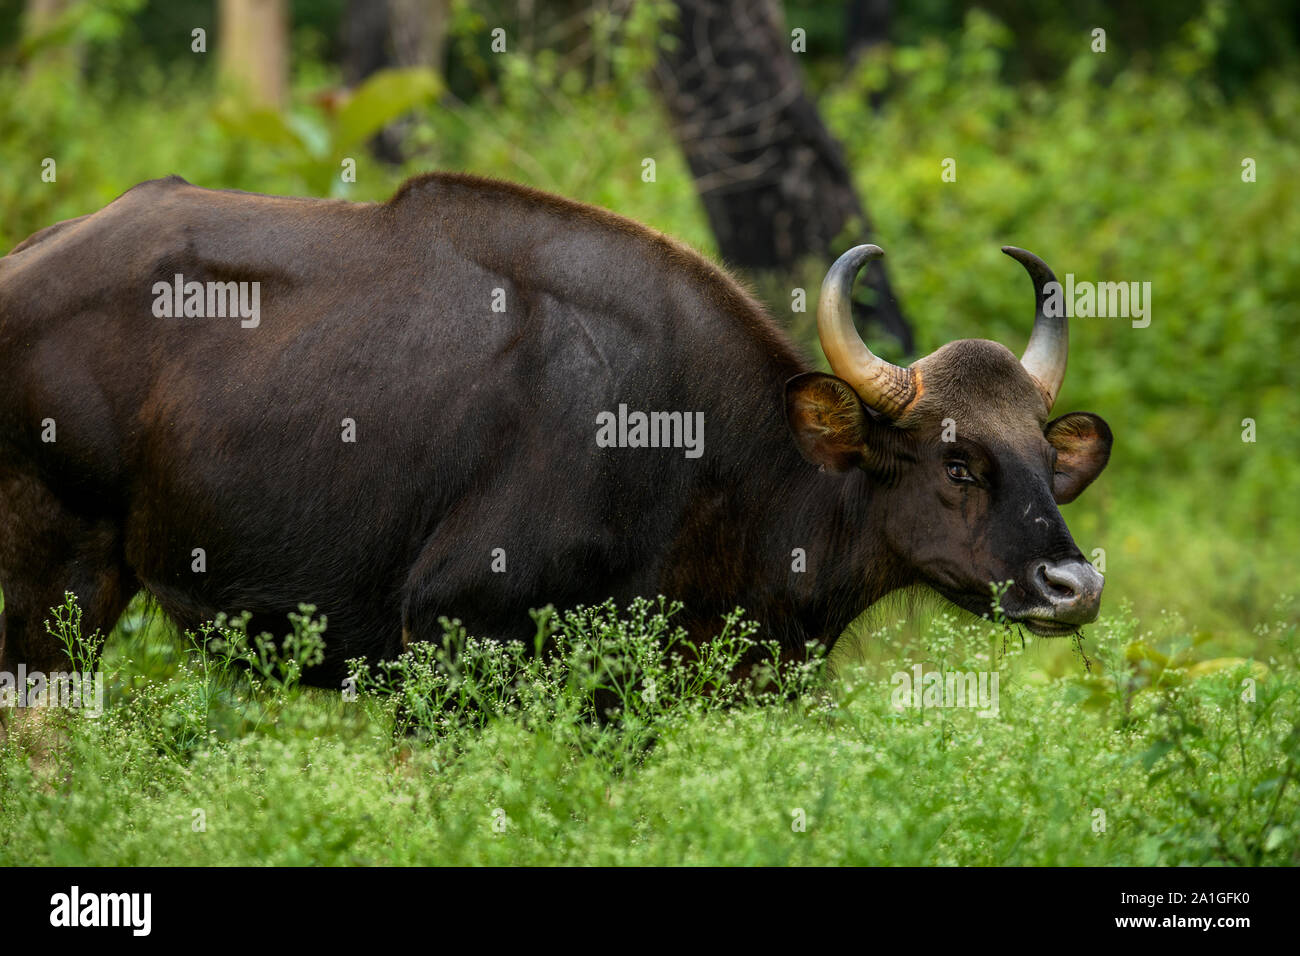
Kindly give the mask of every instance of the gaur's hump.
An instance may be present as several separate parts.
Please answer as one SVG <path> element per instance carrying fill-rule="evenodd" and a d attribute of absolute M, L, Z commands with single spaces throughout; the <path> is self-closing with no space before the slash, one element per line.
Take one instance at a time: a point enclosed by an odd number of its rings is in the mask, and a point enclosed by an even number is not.
<path fill-rule="evenodd" d="M 183 186 L 191 186 L 192 184 L 182 177 L 176 174 L 172 174 L 165 177 L 143 181 L 127 191 L 141 190 L 153 188 L 163 188 Z"/>
<path fill-rule="evenodd" d="M 165 177 L 143 181 L 129 188 L 117 197 L 116 202 L 126 197 L 141 193 L 145 194 L 174 191 L 183 188 L 195 188 L 193 185 L 179 175 L 173 174 Z"/>
<path fill-rule="evenodd" d="M 493 242 L 499 253 L 502 243 L 517 255 L 530 257 L 538 244 L 554 241 L 558 232 L 573 241 L 577 250 L 597 246 L 604 255 L 624 255 L 630 263 L 651 264 L 691 283 L 692 287 L 716 310 L 738 318 L 767 353 L 802 369 L 805 364 L 783 330 L 770 319 L 757 299 L 728 272 L 682 242 L 606 209 L 508 181 L 462 173 L 435 172 L 418 175 L 405 182 L 385 205 L 396 216 L 436 217 L 465 242 Z M 593 241 L 589 244 L 579 239 L 584 235 Z"/>
<path fill-rule="evenodd" d="M 690 247 L 643 224 L 603 208 L 504 180 L 461 173 L 435 172 L 413 177 L 401 186 L 387 205 L 402 214 L 434 213 L 460 223 L 469 221 L 481 226 L 484 216 L 496 224 L 507 211 L 517 217 L 511 221 L 523 229 L 541 220 L 560 221 L 572 227 L 589 226 L 604 234 L 607 242 L 613 232 L 670 258 L 700 278 L 724 287 L 756 309 L 760 307 L 733 277 Z"/>

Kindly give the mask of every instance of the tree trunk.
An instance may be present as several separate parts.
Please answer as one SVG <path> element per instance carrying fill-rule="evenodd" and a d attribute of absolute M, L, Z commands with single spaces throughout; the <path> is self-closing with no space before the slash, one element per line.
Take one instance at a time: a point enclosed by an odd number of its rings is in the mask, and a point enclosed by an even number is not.
<path fill-rule="evenodd" d="M 889 28 L 892 12 L 892 0 L 850 0 L 847 13 L 847 49 L 850 63 L 855 62 L 861 55 L 872 47 L 888 42 Z"/>
<path fill-rule="evenodd" d="M 219 61 L 222 80 L 239 91 L 257 105 L 280 109 L 287 103 L 289 64 L 288 30 L 289 20 L 286 0 L 220 0 L 218 12 Z"/>
<path fill-rule="evenodd" d="M 442 74 L 445 40 L 450 18 L 449 0 L 388 0 L 391 22 L 391 40 L 396 64 L 405 67 L 426 67 Z"/>
<path fill-rule="evenodd" d="M 656 77 L 678 141 L 684 151 L 722 255 L 728 264 L 752 270 L 789 271 L 805 256 L 831 257 L 836 238 L 853 222 L 856 242 L 870 238 L 871 228 L 841 152 L 805 92 L 778 5 L 770 0 L 677 0 L 680 13 L 676 48 L 662 55 Z M 875 294 L 866 311 L 911 351 L 912 334 L 894 298 L 883 266 L 877 261 L 869 265 L 864 282 Z"/>
<path fill-rule="evenodd" d="M 342 31 L 342 62 L 344 81 L 349 87 L 354 87 L 379 70 L 392 67 L 428 67 L 442 74 L 444 65 L 444 49 L 450 18 L 449 0 L 348 0 L 343 16 Z M 403 130 L 400 122 L 388 126 L 372 139 L 371 147 L 376 156 L 389 163 L 400 164 L 403 158 L 401 144 Z"/>
<path fill-rule="evenodd" d="M 61 17 L 72 5 L 71 0 L 25 0 L 23 31 L 27 38 L 38 37 L 55 27 Z M 37 67 L 79 73 L 82 65 L 83 53 L 80 45 L 69 41 L 52 43 L 42 47 L 29 65 L 29 71 Z"/>

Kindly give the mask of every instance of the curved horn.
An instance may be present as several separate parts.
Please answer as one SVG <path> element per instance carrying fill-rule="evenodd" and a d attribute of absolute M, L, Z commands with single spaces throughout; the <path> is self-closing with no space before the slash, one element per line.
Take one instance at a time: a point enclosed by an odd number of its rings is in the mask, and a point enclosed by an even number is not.
<path fill-rule="evenodd" d="M 817 316 L 820 342 L 833 373 L 850 384 L 866 404 L 893 420 L 901 415 L 916 396 L 916 387 L 912 371 L 892 364 L 874 355 L 858 335 L 851 315 L 851 292 L 857 274 L 864 264 L 885 254 L 878 246 L 866 244 L 854 247 L 838 258 L 828 271 L 821 287 Z"/>
<path fill-rule="evenodd" d="M 1068 320 L 1063 307 L 1059 316 L 1047 316 L 1044 306 L 1047 296 L 1046 285 L 1058 282 L 1053 272 L 1043 261 L 1033 254 L 1017 247 L 1004 246 L 1001 251 L 1019 261 L 1026 269 L 1034 283 L 1036 306 L 1034 325 L 1027 348 L 1021 360 L 1023 366 L 1039 385 L 1046 399 L 1049 412 L 1054 404 L 1064 379 L 1068 356 Z"/>

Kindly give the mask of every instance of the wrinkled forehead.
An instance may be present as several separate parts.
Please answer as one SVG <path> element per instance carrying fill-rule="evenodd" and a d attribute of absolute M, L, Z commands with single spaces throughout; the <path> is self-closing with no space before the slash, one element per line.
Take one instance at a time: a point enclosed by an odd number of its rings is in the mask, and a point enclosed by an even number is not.
<path fill-rule="evenodd" d="M 983 340 L 960 340 L 946 345 L 914 364 L 921 381 L 921 393 L 900 424 L 921 434 L 941 430 L 949 423 L 959 434 L 990 447 L 1011 447 L 1030 452 L 1041 444 L 1049 410 L 1042 392 L 1015 355 L 999 343 Z"/>

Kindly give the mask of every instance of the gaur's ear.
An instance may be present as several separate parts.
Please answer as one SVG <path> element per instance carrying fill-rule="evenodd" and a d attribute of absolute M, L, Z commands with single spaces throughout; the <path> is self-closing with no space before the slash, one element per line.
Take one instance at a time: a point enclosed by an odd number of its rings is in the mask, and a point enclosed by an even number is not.
<path fill-rule="evenodd" d="M 785 400 L 788 423 L 796 443 L 803 456 L 812 463 L 836 471 L 844 471 L 863 464 L 870 425 L 867 411 L 851 386 L 841 378 L 821 373 L 805 373 L 788 380 L 785 389 Z"/>
<path fill-rule="evenodd" d="M 1074 500 L 1098 475 L 1108 462 L 1112 443 L 1112 433 L 1105 421 L 1092 413 L 1074 412 L 1056 419 L 1048 424 L 1045 430 L 1045 438 L 1057 449 L 1057 459 L 1053 483 L 1053 495 L 1058 504 L 1064 504 Z"/>

